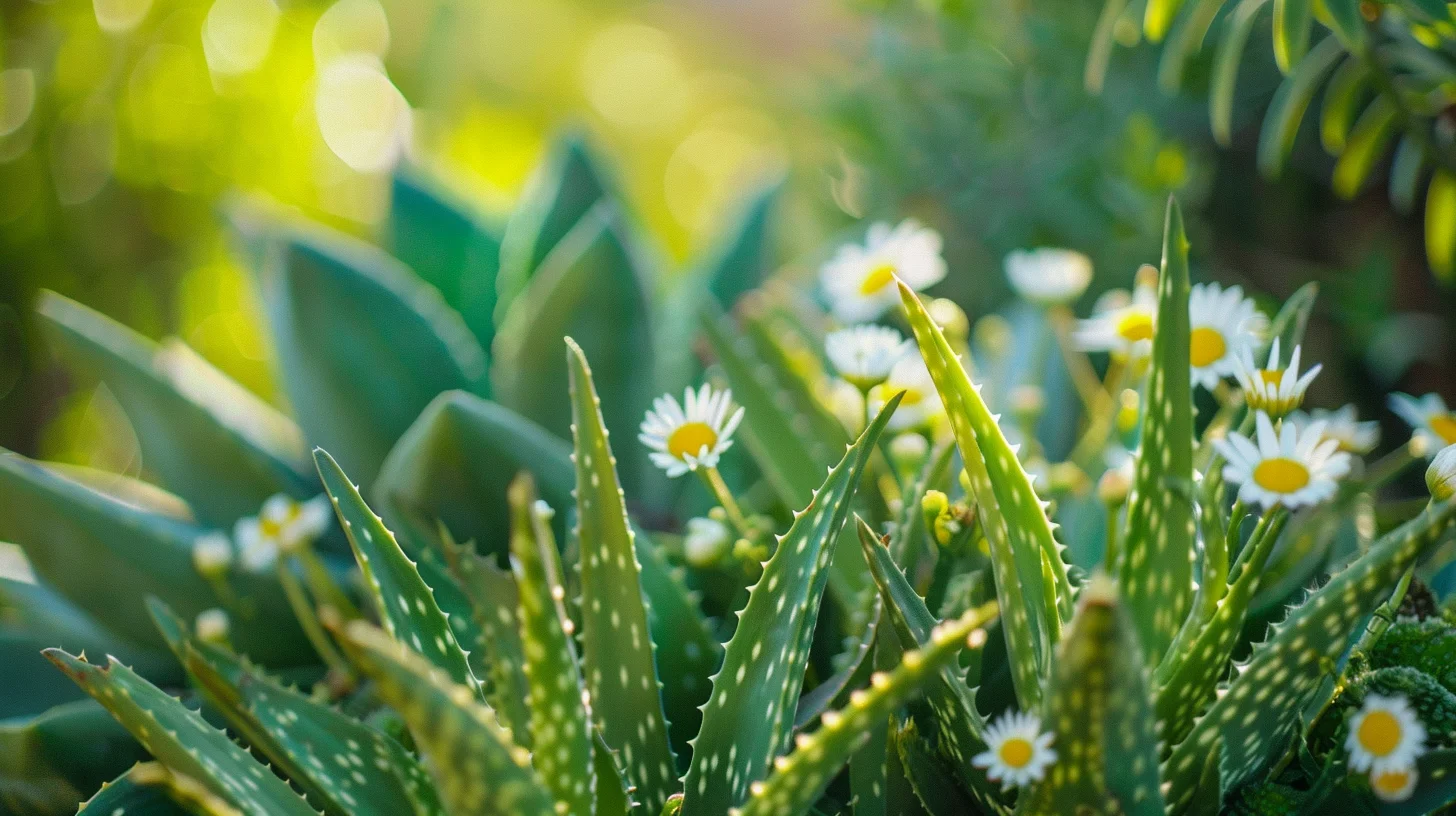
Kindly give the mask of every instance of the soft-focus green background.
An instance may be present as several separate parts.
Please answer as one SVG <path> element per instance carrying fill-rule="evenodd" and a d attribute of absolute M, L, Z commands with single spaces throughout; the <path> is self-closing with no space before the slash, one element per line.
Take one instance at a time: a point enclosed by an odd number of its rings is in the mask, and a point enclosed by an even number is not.
<path fill-rule="evenodd" d="M 506 212 L 554 135 L 569 127 L 587 131 L 613 166 L 667 276 L 717 236 L 742 191 L 784 173 L 791 183 L 778 234 L 785 274 L 809 281 L 818 262 L 863 219 L 915 216 L 943 231 L 952 275 L 937 291 L 955 298 L 975 317 L 1005 302 L 999 258 L 1013 248 L 1053 243 L 1083 250 L 1098 263 L 1095 291 L 1127 283 L 1138 263 L 1157 260 L 1163 200 L 1174 191 L 1190 212 L 1196 274 L 1282 299 L 1307 280 L 1321 280 L 1324 296 L 1308 342 L 1326 367 L 1311 400 L 1326 407 L 1354 400 L 1366 416 L 1381 416 L 1385 390 L 1453 391 L 1451 356 L 1456 309 L 1423 267 L 1419 223 L 1391 212 L 1380 184 L 1350 203 L 1328 193 L 1328 163 L 1307 126 L 1283 181 L 1258 179 L 1252 155 L 1260 116 L 1278 81 L 1265 29 L 1256 33 L 1241 75 L 1235 146 L 1226 152 L 1213 147 L 1204 110 L 1208 55 L 1194 62 L 1182 97 L 1165 98 L 1153 86 L 1156 51 L 1125 30 L 1103 95 L 1090 97 L 1082 87 L 1083 63 L 1100 3 L 1065 0 L 966 2 L 461 0 L 48 0 L 9 0 L 0 23 L 0 446 L 135 474 L 142 467 L 122 413 L 104 389 L 70 387 L 32 336 L 28 314 L 37 287 L 59 290 L 150 335 L 177 334 L 246 385 L 276 400 L 247 277 L 230 254 L 218 206 L 231 195 L 262 194 L 368 238 L 389 206 L 389 137 L 409 127 L 403 155 L 494 215 Z M 379 58 L 393 85 L 320 81 L 334 60 Z"/>

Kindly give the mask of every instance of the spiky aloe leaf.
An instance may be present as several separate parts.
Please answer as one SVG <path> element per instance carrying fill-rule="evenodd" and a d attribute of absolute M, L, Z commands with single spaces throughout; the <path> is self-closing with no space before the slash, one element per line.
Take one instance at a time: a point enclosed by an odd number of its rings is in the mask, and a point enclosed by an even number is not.
<path fill-rule="evenodd" d="M 81 699 L 52 707 L 35 717 L 0 719 L 0 812 L 24 814 L 69 813 L 77 803 L 135 763 L 148 756 L 137 740 L 94 700 L 83 695 Z M 6 693 L 27 694 L 24 689 L 5 685 Z M 47 664 L 52 682 L 56 681 L 54 666 Z M 39 660 L 40 647 L 34 649 Z"/>
<path fill-rule="evenodd" d="M 1185 618 L 1193 596 L 1191 559 L 1194 551 L 1193 414 L 1190 379 L 1188 244 L 1177 200 L 1168 199 L 1162 262 L 1158 290 L 1159 300 L 1141 441 L 1119 565 L 1119 588 L 1137 626 L 1144 659 L 1153 665 L 1160 661 Z"/>
<path fill-rule="evenodd" d="M 902 301 L 915 338 L 949 416 L 977 504 L 979 515 L 989 544 L 1017 696 L 1024 708 L 1036 706 L 1040 700 L 1040 682 L 1049 667 L 1051 644 L 1055 642 L 1063 619 L 1070 615 L 1071 591 L 1059 543 L 1053 537 L 1053 526 L 1026 473 L 964 366 L 913 290 L 899 282 Z"/>
<path fill-rule="evenodd" d="M 1327 678 L 1321 665 L 1333 666 L 1354 640 L 1358 622 L 1386 600 L 1404 572 L 1429 550 L 1456 517 L 1456 501 L 1430 505 L 1421 515 L 1382 537 L 1361 556 L 1290 612 L 1284 622 L 1274 627 L 1268 640 L 1256 647 L 1250 660 L 1238 669 L 1237 676 L 1163 766 L 1170 812 L 1180 812 L 1197 797 L 1212 797 L 1212 802 L 1252 776 L 1283 751 L 1300 721 L 1300 713 Z M 1217 772 L 1200 784 L 1204 763 L 1217 756 Z"/>
<path fill-rule="evenodd" d="M 595 801 L 594 805 L 596 816 L 626 816 L 636 804 L 617 756 L 607 745 L 599 729 L 593 728 L 592 732 L 593 752 L 593 772 L 597 780 Z"/>
<path fill-rule="evenodd" d="M 897 707 L 950 663 L 965 646 L 979 647 L 984 641 L 983 626 L 997 614 L 993 603 L 933 628 L 925 648 L 906 651 L 899 666 L 890 672 L 874 674 L 868 690 L 852 695 L 850 706 L 842 711 L 826 713 L 819 731 L 801 739 L 793 752 L 776 760 L 773 773 L 765 781 L 752 785 L 752 795 L 741 810 L 742 816 L 801 816 L 817 800 L 832 777 L 868 735 L 873 725 L 884 720 Z M 979 640 L 972 635 L 980 630 Z"/>
<path fill-rule="evenodd" d="M 879 596 L 875 595 L 868 623 L 858 639 L 842 657 L 840 669 L 809 691 L 801 695 L 797 702 L 794 726 L 796 731 L 803 731 L 846 694 L 854 685 L 854 681 L 874 665 L 875 644 L 880 632 L 881 613 Z"/>
<path fill-rule="evenodd" d="M 521 638 L 524 646 L 526 676 L 530 686 L 529 701 L 534 754 L 533 764 L 550 789 L 559 808 L 569 813 L 591 815 L 595 801 L 591 713 L 571 636 L 574 626 L 561 601 L 565 596 L 558 554 L 549 526 L 549 513 L 538 506 L 531 478 L 522 473 L 511 487 L 513 568 L 520 597 Z"/>
<path fill-rule="evenodd" d="M 172 799 L 165 788 L 155 785 L 145 785 L 134 782 L 129 771 L 108 782 L 93 796 L 81 804 L 76 816 L 118 816 L 122 814 L 145 814 L 149 816 L 196 816 Z M 0 805 L 9 803 L 0 797 Z"/>
<path fill-rule="evenodd" d="M 1059 758 L 1043 778 L 1018 801 L 1017 814 L 1060 814 L 1090 811 L 1123 813 L 1129 816 L 1162 816 L 1164 808 L 1159 786 L 1157 741 L 1136 631 L 1109 578 L 1098 575 L 1082 591 L 1078 609 L 1058 649 L 1057 660 L 1049 684 L 1043 726 L 1055 734 L 1053 746 Z"/>
<path fill-rule="evenodd" d="M 446 618 L 459 643 L 466 652 L 474 676 L 479 680 L 484 679 L 485 637 L 474 615 L 474 606 L 464 587 L 446 563 L 446 557 L 437 550 L 421 547 L 415 564 L 422 580 L 432 591 L 438 606 Z"/>
<path fill-rule="evenodd" d="M 55 345 L 67 361 L 103 380 L 122 406 L 135 430 L 147 468 L 158 475 L 164 485 L 184 498 L 200 519 L 215 526 L 229 526 L 239 517 L 256 514 L 264 499 L 281 492 L 303 499 L 318 492 L 305 468 L 305 451 L 300 433 L 294 424 L 179 344 L 162 347 L 104 316 L 53 292 L 42 292 L 36 310 Z"/>
<path fill-rule="evenodd" d="M 421 750 L 448 812 L 455 814 L 481 814 L 485 816 L 546 816 L 555 812 L 550 794 L 531 764 L 529 751 L 514 744 L 510 732 L 501 726 L 492 710 L 477 700 L 474 689 L 453 683 L 435 667 L 400 642 L 362 621 L 354 621 L 345 628 L 344 637 L 352 661 L 361 671 L 375 681 L 380 698 L 403 717 Z"/>
<path fill-rule="evenodd" d="M 414 564 L 400 548 L 394 536 L 363 500 L 358 490 L 330 454 L 321 449 L 315 449 L 315 460 L 323 483 L 353 549 L 377 612 L 386 632 L 425 657 L 457 683 L 480 692 L 479 684 L 471 671 L 467 657 L 447 619 L 440 609 L 429 586 L 422 580 Z"/>
<path fill-rule="evenodd" d="M 762 779 L 772 760 L 787 748 L 793 730 L 794 708 L 802 683 L 815 624 L 826 584 L 833 545 L 848 516 L 851 500 L 874 446 L 901 398 L 896 394 L 847 452 L 782 537 L 750 594 L 725 653 L 723 667 L 716 676 L 685 783 L 684 813 L 693 816 L 722 813 L 743 803 L 751 784 Z"/>
<path fill-rule="evenodd" d="M 912 718 L 900 728 L 892 730 L 890 737 L 891 747 L 920 807 L 930 816 L 959 816 L 976 812 L 976 805 L 956 783 L 954 774 L 935 751 L 929 741 L 919 735 L 916 723 Z"/>
<path fill-rule="evenodd" d="M 580 347 L 567 337 L 577 478 L 577 535 L 580 543 L 584 662 L 594 713 L 609 746 L 623 754 L 628 778 L 637 787 L 639 800 L 651 811 L 657 811 L 678 786 L 674 758 L 669 745 L 637 555 L 635 549 L 635 533 L 628 517 L 590 368 Z"/>
<path fill-rule="evenodd" d="M 315 811 L 285 783 L 228 738 L 226 734 L 207 724 L 202 717 L 113 659 L 104 669 L 57 649 L 47 649 L 45 655 L 113 714 L 154 757 L 175 771 L 198 781 L 214 794 L 252 816 L 314 816 Z"/>

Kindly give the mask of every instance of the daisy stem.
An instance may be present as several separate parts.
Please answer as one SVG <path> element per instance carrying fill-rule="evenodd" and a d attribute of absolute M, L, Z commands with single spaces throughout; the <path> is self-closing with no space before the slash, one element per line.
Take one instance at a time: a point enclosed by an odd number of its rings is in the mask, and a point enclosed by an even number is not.
<path fill-rule="evenodd" d="M 1076 348 L 1071 339 L 1071 329 L 1075 319 L 1069 309 L 1063 306 L 1049 308 L 1046 313 L 1061 352 L 1069 374 L 1077 391 L 1089 413 L 1095 410 L 1104 402 L 1108 401 L 1109 397 L 1098 378 L 1087 355 Z"/>
<path fill-rule="evenodd" d="M 320 559 L 310 543 L 306 543 L 297 548 L 296 554 L 304 572 L 304 578 L 310 591 L 324 603 L 333 607 L 345 621 L 360 617 L 360 613 L 344 591 L 340 588 L 327 568 Z"/>
<path fill-rule="evenodd" d="M 1420 458 L 1413 452 L 1411 443 L 1407 443 L 1379 458 L 1370 465 L 1363 479 L 1364 484 L 1367 489 L 1377 489 L 1398 476 L 1408 467 Z"/>
<path fill-rule="evenodd" d="M 289 603 L 306 636 L 321 658 L 331 671 L 342 677 L 352 677 L 352 670 L 328 637 L 306 592 L 292 570 L 292 558 L 285 557 L 278 560 L 278 571 L 282 585 Z"/>
<path fill-rule="evenodd" d="M 730 522 L 741 536 L 750 540 L 754 539 L 753 531 L 742 511 L 720 474 L 716 467 L 699 467 L 697 471 L 726 513 Z"/>
<path fill-rule="evenodd" d="M 1262 569 L 1288 518 L 1288 510 L 1281 505 L 1276 504 L 1265 511 L 1247 542 L 1239 551 L 1236 559 L 1229 571 L 1229 576 L 1236 576 L 1246 564 L 1257 570 Z"/>
<path fill-rule="evenodd" d="M 1090 409 L 1090 416 L 1086 429 L 1074 449 L 1069 459 L 1085 471 L 1092 472 L 1094 462 L 1105 446 L 1114 424 L 1118 410 L 1114 395 L 1122 386 L 1127 367 L 1114 358 L 1109 364 L 1106 381 L 1099 389 L 1101 396 L 1097 405 Z"/>

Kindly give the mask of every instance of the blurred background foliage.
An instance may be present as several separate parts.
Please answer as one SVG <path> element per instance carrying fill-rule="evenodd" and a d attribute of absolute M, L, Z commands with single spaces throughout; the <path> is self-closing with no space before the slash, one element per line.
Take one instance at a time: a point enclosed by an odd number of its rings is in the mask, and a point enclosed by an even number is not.
<path fill-rule="evenodd" d="M 1013 248 L 1057 244 L 1087 252 L 1099 270 L 1083 311 L 1101 290 L 1128 284 L 1138 263 L 1157 262 L 1164 199 L 1175 192 L 1190 215 L 1196 277 L 1243 285 L 1272 304 L 1313 278 L 1324 294 L 1307 342 L 1329 372 L 1315 385 L 1314 405 L 1356 402 L 1364 415 L 1380 416 L 1386 389 L 1456 393 L 1449 361 L 1456 327 L 1451 294 L 1425 271 L 1419 218 L 1395 213 L 1381 189 L 1343 201 L 1328 191 L 1331 160 L 1319 148 L 1317 126 L 1305 124 L 1282 179 L 1266 182 L 1255 169 L 1259 123 L 1279 83 L 1267 26 L 1254 31 L 1241 66 L 1229 148 L 1215 146 L 1206 116 L 1212 45 L 1191 57 L 1175 95 L 1158 90 L 1158 47 L 1142 43 L 1133 1 L 1100 94 L 1087 93 L 1082 76 L 1101 5 L 1080 0 L 802 0 L 636 0 L 12 0 L 0 14 L 0 447 L 135 474 L 142 467 L 124 416 L 104 388 L 74 388 L 48 363 L 27 316 L 38 288 L 55 289 L 154 337 L 174 333 L 263 397 L 276 400 L 250 283 L 227 243 L 219 209 L 235 194 L 260 194 L 365 238 L 378 238 L 397 165 L 419 167 L 496 219 L 508 211 L 554 136 L 571 127 L 587 132 L 611 165 L 666 280 L 712 242 L 749 189 L 785 174 L 790 182 L 776 233 L 785 276 L 807 281 L 838 238 L 853 236 L 863 219 L 916 217 L 943 232 L 951 275 L 939 290 L 977 317 L 1000 307 L 1008 296 L 1000 259 Z"/>

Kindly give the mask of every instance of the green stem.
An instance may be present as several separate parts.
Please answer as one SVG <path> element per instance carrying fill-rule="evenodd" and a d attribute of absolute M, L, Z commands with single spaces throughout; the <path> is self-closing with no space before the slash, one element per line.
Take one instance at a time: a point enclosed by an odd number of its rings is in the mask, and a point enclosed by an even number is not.
<path fill-rule="evenodd" d="M 352 670 L 327 635 L 302 585 L 291 569 L 291 558 L 281 558 L 278 562 L 278 574 L 289 603 L 306 636 L 315 650 L 331 670 L 342 677 L 352 677 Z"/>
<path fill-rule="evenodd" d="M 332 575 L 313 549 L 311 544 L 304 544 L 298 548 L 296 555 L 304 571 L 304 577 L 310 591 L 325 604 L 333 607 L 345 621 L 361 617 L 358 609 L 334 580 Z"/>
<path fill-rule="evenodd" d="M 716 467 L 700 467 L 696 471 L 708 486 L 727 515 L 730 522 L 741 536 L 750 540 L 754 539 L 753 531 L 742 511 L 725 483 Z"/>
<path fill-rule="evenodd" d="M 1245 546 L 1240 551 L 1229 571 L 1229 576 L 1237 575 L 1242 567 L 1247 563 L 1252 563 L 1255 569 L 1261 569 L 1272 547 L 1288 518 L 1288 510 L 1281 505 L 1276 504 L 1264 512 Z"/>
<path fill-rule="evenodd" d="M 1375 490 L 1397 477 L 1408 467 L 1419 459 L 1411 449 L 1411 444 L 1407 443 L 1379 458 L 1369 466 L 1362 480 L 1365 490 Z"/>
<path fill-rule="evenodd" d="M 1093 463 L 1105 447 L 1119 409 L 1116 395 L 1122 388 L 1128 367 L 1114 359 L 1109 365 L 1105 384 L 1101 389 L 1103 396 L 1090 417 L 1087 428 L 1069 458 L 1085 471 L 1094 472 Z"/>

